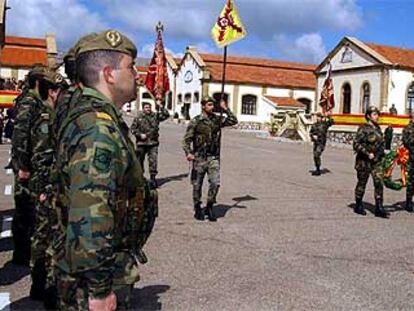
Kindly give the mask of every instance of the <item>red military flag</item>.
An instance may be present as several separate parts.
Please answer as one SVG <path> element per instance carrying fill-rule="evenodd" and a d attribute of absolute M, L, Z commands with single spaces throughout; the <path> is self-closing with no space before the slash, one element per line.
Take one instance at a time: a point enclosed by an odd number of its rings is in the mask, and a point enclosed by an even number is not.
<path fill-rule="evenodd" d="M 154 52 L 147 74 L 146 78 L 145 85 L 147 89 L 152 95 L 156 101 L 160 100 L 161 101 L 164 99 L 165 95 L 170 89 L 167 67 L 167 62 L 162 37 L 163 27 L 160 22 L 156 27 L 157 34 L 157 38 Z"/>
<path fill-rule="evenodd" d="M 319 105 L 321 106 L 324 113 L 330 111 L 335 107 L 334 92 L 332 77 L 332 66 L 330 62 L 328 64 L 328 70 L 321 94 L 321 99 L 320 97 Z"/>

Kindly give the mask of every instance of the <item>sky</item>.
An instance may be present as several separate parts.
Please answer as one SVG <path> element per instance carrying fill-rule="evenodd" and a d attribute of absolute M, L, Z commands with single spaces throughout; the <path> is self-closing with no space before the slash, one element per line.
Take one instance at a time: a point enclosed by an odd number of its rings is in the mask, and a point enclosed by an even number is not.
<path fill-rule="evenodd" d="M 344 36 L 353 36 L 365 42 L 397 46 L 414 49 L 414 37 L 412 33 L 412 13 L 414 9 L 414 0 L 234 0 L 242 21 L 248 33 L 246 38 L 229 46 L 229 55 L 238 55 L 319 64 Z M 196 46 L 200 52 L 215 53 L 223 53 L 220 49 L 216 48 L 210 36 L 210 31 L 226 1 L 221 0 L 8 0 L 8 5 L 6 31 L 8 35 L 36 37 L 44 37 L 47 32 L 56 33 L 59 52 L 63 53 L 76 42 L 79 37 L 89 32 L 110 29 L 117 29 L 131 38 L 137 44 L 139 57 L 151 57 L 155 41 L 155 26 L 159 20 L 165 25 L 164 37 L 165 45 L 168 51 L 178 57 L 182 56 L 187 46 Z"/>

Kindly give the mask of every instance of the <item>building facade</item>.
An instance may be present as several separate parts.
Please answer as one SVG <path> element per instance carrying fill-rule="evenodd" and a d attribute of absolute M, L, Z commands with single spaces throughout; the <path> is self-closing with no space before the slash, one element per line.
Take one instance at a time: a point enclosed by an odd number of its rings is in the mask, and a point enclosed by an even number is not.
<path fill-rule="evenodd" d="M 360 40 L 350 37 L 344 37 L 316 70 L 318 97 L 321 92 L 328 68 L 328 63 L 331 62 L 336 106 L 333 113 L 350 114 L 364 113 L 369 105 L 374 105 L 384 112 L 388 112 L 393 104 L 397 110 L 398 114 L 405 115 L 414 109 L 414 50 L 361 42 Z M 320 107 L 315 105 L 314 109 L 319 111 Z"/>
<path fill-rule="evenodd" d="M 255 128 L 260 128 L 266 123 L 271 121 L 272 115 L 289 110 L 311 111 L 315 101 L 315 89 L 316 81 L 314 73 L 316 66 L 303 64 L 277 61 L 273 60 L 230 56 L 227 61 L 226 80 L 224 91 L 227 102 L 238 118 L 242 127 Z M 174 114 L 183 119 L 189 119 L 201 113 L 201 101 L 204 96 L 212 96 L 218 101 L 221 97 L 221 84 L 223 69 L 223 55 L 199 53 L 195 47 L 188 47 L 182 59 L 173 59 L 170 55 L 167 59 L 171 87 L 171 91 L 166 100 L 167 108 Z M 144 85 L 139 88 L 139 103 L 145 100 L 151 101 L 150 96 L 146 91 Z M 138 68 L 143 75 L 145 68 Z M 141 78 L 145 80 L 145 75 Z"/>
<path fill-rule="evenodd" d="M 5 43 L 0 55 L 0 76 L 3 78 L 14 78 L 22 81 L 34 64 L 40 64 L 54 68 L 56 67 L 57 48 L 55 35 L 51 34 L 47 34 L 45 38 L 29 38 L 10 36 L 5 36 Z"/>

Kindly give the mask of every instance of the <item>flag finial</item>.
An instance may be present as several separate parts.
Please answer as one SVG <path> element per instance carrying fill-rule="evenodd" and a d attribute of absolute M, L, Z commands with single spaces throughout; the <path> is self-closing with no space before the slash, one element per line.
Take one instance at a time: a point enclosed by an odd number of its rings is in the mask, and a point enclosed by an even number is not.
<path fill-rule="evenodd" d="M 156 30 L 157 34 L 159 32 L 163 32 L 164 30 L 164 26 L 161 22 L 160 20 L 156 26 Z"/>

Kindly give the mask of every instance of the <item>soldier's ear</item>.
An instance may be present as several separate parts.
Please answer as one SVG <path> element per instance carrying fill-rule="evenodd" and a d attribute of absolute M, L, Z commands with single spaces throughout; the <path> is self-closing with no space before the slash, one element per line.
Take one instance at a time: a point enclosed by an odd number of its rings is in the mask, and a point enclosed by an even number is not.
<path fill-rule="evenodd" d="M 115 77 L 114 75 L 115 73 L 112 67 L 107 65 L 105 65 L 100 73 L 100 77 L 101 75 L 103 79 L 107 84 L 115 84 Z"/>

